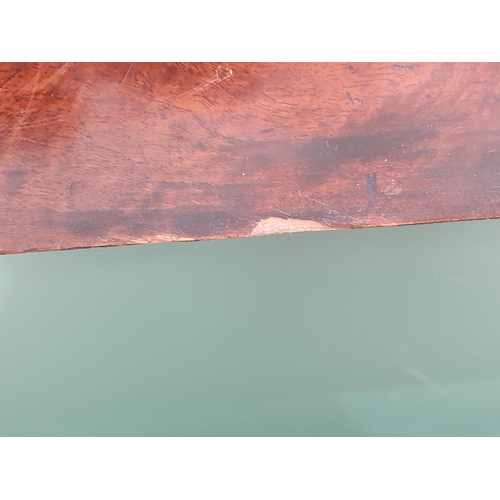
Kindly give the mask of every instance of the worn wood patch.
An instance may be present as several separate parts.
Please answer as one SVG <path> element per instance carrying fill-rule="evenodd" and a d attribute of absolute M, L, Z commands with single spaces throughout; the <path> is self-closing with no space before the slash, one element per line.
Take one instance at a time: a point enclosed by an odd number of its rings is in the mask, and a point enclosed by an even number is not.
<path fill-rule="evenodd" d="M 172 63 L 166 64 L 4 63 L 0 65 L 0 253 L 8 253 L 155 242 L 226 238 L 299 231 L 352 228 L 500 217 L 500 64 L 485 63 L 332 63 L 328 64 Z"/>

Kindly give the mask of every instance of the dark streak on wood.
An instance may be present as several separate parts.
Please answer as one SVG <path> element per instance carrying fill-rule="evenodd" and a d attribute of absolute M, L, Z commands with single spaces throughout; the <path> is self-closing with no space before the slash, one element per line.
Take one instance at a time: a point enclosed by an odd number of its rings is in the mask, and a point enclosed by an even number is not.
<path fill-rule="evenodd" d="M 411 65 L 405 65 L 393 64 L 392 67 L 393 70 L 405 71 L 409 71 L 413 70 L 413 66 Z"/>
<path fill-rule="evenodd" d="M 316 228 L 349 228 L 500 217 L 500 64 L 486 63 L 393 64 L 389 63 L 323 64 L 178 63 L 174 64 L 61 64 L 1 63 L 0 68 L 0 253 L 8 253 L 167 241 L 176 241 L 249 236 L 259 227 L 257 234 Z"/>
<path fill-rule="evenodd" d="M 366 174 L 364 178 L 366 187 L 366 189 L 369 199 L 369 206 L 373 205 L 376 202 L 377 198 L 377 190 L 376 177 L 376 173 L 369 173 L 371 174 Z"/>

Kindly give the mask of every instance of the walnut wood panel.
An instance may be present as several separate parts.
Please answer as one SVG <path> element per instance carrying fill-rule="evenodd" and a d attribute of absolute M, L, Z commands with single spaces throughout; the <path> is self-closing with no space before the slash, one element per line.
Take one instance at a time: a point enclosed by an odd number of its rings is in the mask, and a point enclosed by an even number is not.
<path fill-rule="evenodd" d="M 211 239 L 310 230 L 364 227 L 500 217 L 500 64 L 481 63 L 395 63 L 273 64 L 239 63 L 187 64 L 1 63 L 0 68 L 0 253 L 9 253 L 168 241 Z"/>

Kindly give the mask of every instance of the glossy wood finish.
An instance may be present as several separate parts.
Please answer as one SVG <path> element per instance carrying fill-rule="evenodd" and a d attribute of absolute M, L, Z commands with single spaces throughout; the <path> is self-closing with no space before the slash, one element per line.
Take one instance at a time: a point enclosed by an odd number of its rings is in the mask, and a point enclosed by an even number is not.
<path fill-rule="evenodd" d="M 112 64 L 20 64 L 0 63 L 0 252 L 7 253 L 154 242 L 224 238 L 309 230 L 363 227 L 500 217 L 500 64 L 405 64 L 401 63 L 267 64 L 232 63 Z"/>

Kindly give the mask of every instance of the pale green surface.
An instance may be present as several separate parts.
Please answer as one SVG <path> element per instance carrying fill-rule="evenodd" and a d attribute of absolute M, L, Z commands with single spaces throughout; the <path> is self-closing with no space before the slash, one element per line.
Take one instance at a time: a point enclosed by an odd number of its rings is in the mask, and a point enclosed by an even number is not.
<path fill-rule="evenodd" d="M 211 242 L 179 243 L 8 256 L 0 256 L 0 435 L 437 435 L 500 435 L 500 220 L 300 234 Z"/>

